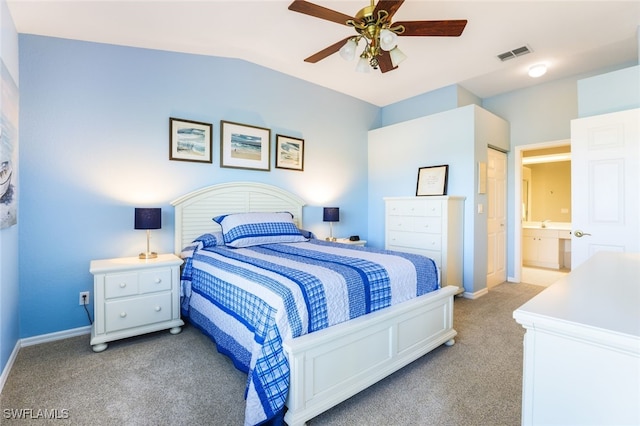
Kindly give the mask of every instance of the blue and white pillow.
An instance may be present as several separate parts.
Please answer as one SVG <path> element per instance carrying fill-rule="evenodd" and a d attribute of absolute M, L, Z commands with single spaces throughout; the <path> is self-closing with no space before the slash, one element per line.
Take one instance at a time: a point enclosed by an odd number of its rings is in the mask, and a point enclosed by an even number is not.
<path fill-rule="evenodd" d="M 202 242 L 202 248 L 212 247 L 224 245 L 224 237 L 222 232 L 216 232 L 204 234 L 195 239 L 194 242 Z"/>
<path fill-rule="evenodd" d="M 224 215 L 213 218 L 222 228 L 224 240 L 226 246 L 238 248 L 264 244 L 302 242 L 309 240 L 302 234 L 293 221 L 293 216 L 288 212 L 262 213 L 254 212 L 256 213 L 243 213 Z"/>

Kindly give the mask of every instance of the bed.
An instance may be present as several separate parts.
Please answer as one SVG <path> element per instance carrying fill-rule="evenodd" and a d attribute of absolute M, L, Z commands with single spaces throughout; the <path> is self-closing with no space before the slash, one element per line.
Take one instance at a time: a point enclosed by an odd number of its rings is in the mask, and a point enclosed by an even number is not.
<path fill-rule="evenodd" d="M 282 413 L 288 426 L 300 425 L 373 384 L 442 344 L 453 345 L 456 332 L 453 328 L 453 298 L 458 289 L 453 286 L 439 288 L 434 262 L 420 256 L 314 240 L 304 233 L 300 241 L 228 248 L 221 237 L 224 226 L 224 239 L 229 236 L 227 221 L 253 213 L 267 215 L 289 213 L 296 228 L 302 228 L 304 199 L 274 186 L 251 182 L 233 182 L 206 187 L 182 196 L 171 203 L 175 208 L 175 253 L 185 258 L 182 287 L 182 313 L 187 319 L 216 341 L 219 351 L 230 356 L 237 368 L 249 372 L 246 395 L 245 425 L 277 420 Z M 229 338 L 239 327 L 235 320 L 241 316 L 231 305 L 239 302 L 220 302 L 209 291 L 236 295 L 241 293 L 261 303 L 272 298 L 272 279 L 301 264 L 309 264 L 308 269 L 293 272 L 292 281 L 315 282 L 315 275 L 340 275 L 339 270 L 349 270 L 339 279 L 349 281 L 363 279 L 373 290 L 353 299 L 365 299 L 366 308 L 354 308 L 350 301 L 338 309 L 333 301 L 326 306 L 310 303 L 309 298 L 288 290 L 282 306 L 289 306 L 292 299 L 305 301 L 308 311 L 321 312 L 324 320 L 315 320 L 302 309 L 285 312 L 286 323 L 269 309 L 268 321 L 271 326 L 249 326 L 262 331 L 252 334 L 244 330 L 239 337 Z M 410 290 L 420 295 L 408 299 L 389 283 L 397 281 L 393 276 L 398 269 L 411 271 L 414 283 L 409 283 Z M 339 256 L 347 265 L 327 267 L 316 262 L 325 262 L 324 256 Z M 246 282 L 254 277 L 260 282 L 260 288 L 270 288 L 268 295 L 246 291 L 257 287 Z M 230 263 L 232 268 L 246 268 L 237 274 L 223 271 L 220 263 Z M 274 251 L 286 258 L 281 266 L 273 267 Z M 380 274 L 385 276 L 378 292 L 373 286 Z M 239 283 L 231 283 L 234 274 L 241 276 Z M 392 257 L 404 266 L 398 267 L 391 263 Z M 256 311 L 239 304 L 239 310 Z M 239 321 L 246 325 L 251 320 L 243 319 Z M 374 296 L 382 291 L 386 296 Z"/>

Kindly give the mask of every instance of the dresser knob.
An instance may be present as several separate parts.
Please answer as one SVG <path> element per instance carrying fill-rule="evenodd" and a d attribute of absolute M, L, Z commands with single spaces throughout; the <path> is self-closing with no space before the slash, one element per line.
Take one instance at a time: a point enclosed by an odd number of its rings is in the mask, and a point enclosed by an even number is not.
<path fill-rule="evenodd" d="M 121 287 L 119 288 L 125 288 L 126 286 L 126 282 L 121 282 L 119 286 Z"/>
<path fill-rule="evenodd" d="M 156 306 L 155 309 L 156 312 L 160 312 L 161 311 L 161 307 L 160 306 Z"/>
<path fill-rule="evenodd" d="M 161 278 L 156 278 L 155 281 L 155 283 L 161 283 L 162 279 L 161 281 Z"/>
<path fill-rule="evenodd" d="M 121 318 L 125 318 L 127 315 L 127 313 L 125 312 L 121 312 L 120 315 Z"/>

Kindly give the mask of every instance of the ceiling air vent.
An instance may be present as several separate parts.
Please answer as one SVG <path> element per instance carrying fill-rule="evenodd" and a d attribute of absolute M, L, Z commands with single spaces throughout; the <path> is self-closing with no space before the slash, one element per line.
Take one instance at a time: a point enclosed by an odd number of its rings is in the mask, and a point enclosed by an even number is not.
<path fill-rule="evenodd" d="M 505 52 L 498 55 L 497 56 L 501 61 L 505 61 L 511 59 L 530 53 L 531 53 L 531 49 L 527 46 L 524 46 Z"/>

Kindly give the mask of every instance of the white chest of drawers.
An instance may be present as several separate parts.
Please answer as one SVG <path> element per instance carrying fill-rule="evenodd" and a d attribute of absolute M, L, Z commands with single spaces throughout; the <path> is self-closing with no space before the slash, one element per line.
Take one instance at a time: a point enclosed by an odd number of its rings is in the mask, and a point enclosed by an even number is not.
<path fill-rule="evenodd" d="M 525 328 L 523 363 L 522 425 L 640 425 L 640 314 L 638 307 L 640 300 L 638 281 L 640 274 L 640 254 L 599 251 L 569 273 L 513 312 L 514 319 Z"/>
<path fill-rule="evenodd" d="M 90 344 L 96 353 L 107 349 L 106 342 L 169 328 L 172 334 L 178 334 L 184 324 L 180 318 L 179 293 L 179 280 L 181 259 L 173 254 L 160 254 L 157 258 L 145 260 L 134 257 L 97 260 L 91 261 L 90 270 L 94 277 L 94 322 L 92 328 Z"/>
<path fill-rule="evenodd" d="M 464 203 L 465 197 L 451 196 L 432 196 L 428 197 L 385 197 L 385 249 L 420 254 L 432 258 L 440 270 L 442 286 L 450 285 L 457 286 L 463 291 L 463 227 Z"/>

